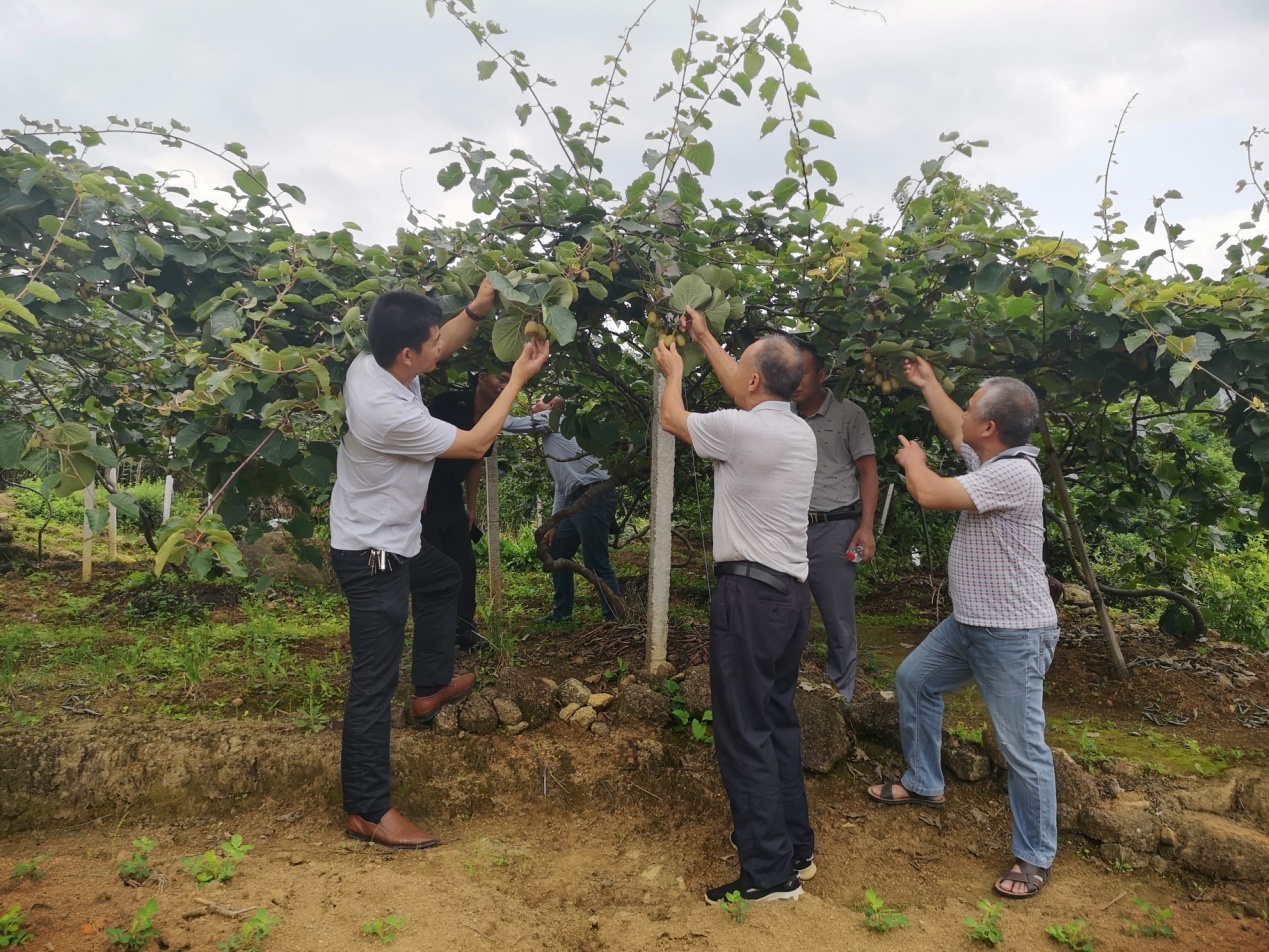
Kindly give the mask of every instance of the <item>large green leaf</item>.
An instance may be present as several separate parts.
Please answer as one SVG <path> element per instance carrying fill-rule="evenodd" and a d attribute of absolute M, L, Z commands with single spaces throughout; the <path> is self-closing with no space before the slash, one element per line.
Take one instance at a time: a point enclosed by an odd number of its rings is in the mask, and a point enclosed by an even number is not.
<path fill-rule="evenodd" d="M 683 157 L 692 164 L 704 174 L 709 175 L 712 170 L 715 161 L 714 146 L 707 140 L 686 145 L 682 150 Z"/>
<path fill-rule="evenodd" d="M 523 349 L 524 339 L 521 319 L 515 316 L 509 315 L 498 319 L 493 325 L 492 338 L 492 347 L 496 358 L 500 361 L 505 363 L 512 362 L 519 357 Z"/>
<path fill-rule="evenodd" d="M 18 468 L 32 437 L 32 431 L 23 421 L 13 420 L 0 425 L 0 470 Z"/>
<path fill-rule="evenodd" d="M 545 306 L 544 322 L 551 335 L 562 345 L 566 345 L 572 342 L 576 335 L 577 323 L 575 316 L 569 308 L 557 304 Z"/>
<path fill-rule="evenodd" d="M 682 277 L 673 286 L 668 305 L 671 312 L 676 315 L 681 314 L 689 307 L 694 309 L 702 306 L 711 300 L 713 292 L 709 285 L 701 278 L 693 273 Z"/>

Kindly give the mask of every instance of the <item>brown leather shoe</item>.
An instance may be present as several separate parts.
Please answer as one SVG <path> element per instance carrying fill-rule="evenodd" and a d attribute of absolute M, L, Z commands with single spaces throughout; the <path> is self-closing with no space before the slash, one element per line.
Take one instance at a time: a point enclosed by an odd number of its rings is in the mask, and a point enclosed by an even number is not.
<path fill-rule="evenodd" d="M 417 724 L 429 723 L 435 717 L 440 708 L 446 704 L 455 702 L 467 696 L 475 688 L 476 679 L 474 674 L 455 675 L 448 686 L 429 696 L 413 698 L 408 718 Z"/>
<path fill-rule="evenodd" d="M 416 826 L 406 819 L 396 809 L 390 809 L 381 819 L 378 824 L 374 824 L 355 814 L 348 814 L 346 832 L 349 837 L 357 840 L 375 843 L 396 849 L 425 849 L 439 845 L 439 840 Z"/>

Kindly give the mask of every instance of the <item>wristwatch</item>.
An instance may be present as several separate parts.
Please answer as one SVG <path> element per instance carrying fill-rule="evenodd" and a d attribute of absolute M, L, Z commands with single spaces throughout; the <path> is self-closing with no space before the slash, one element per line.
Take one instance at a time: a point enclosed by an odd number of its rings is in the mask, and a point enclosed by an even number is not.
<path fill-rule="evenodd" d="M 476 315 L 471 309 L 469 305 L 463 307 L 463 311 L 468 318 L 478 323 L 482 321 L 482 317 Z"/>

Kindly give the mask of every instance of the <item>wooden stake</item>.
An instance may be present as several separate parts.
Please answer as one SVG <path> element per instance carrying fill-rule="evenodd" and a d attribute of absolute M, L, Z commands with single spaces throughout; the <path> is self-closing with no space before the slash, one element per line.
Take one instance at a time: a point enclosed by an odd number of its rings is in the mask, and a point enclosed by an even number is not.
<path fill-rule="evenodd" d="M 107 526 L 108 560 L 113 561 L 117 560 L 117 510 L 113 504 L 108 504 L 108 522 Z M 107 486 L 118 486 L 118 471 L 115 467 L 107 470 Z"/>
<path fill-rule="evenodd" d="M 92 531 L 89 519 L 89 513 L 95 510 L 95 481 L 90 481 L 84 490 L 84 506 L 85 512 L 83 529 L 82 579 L 86 582 L 91 580 L 93 559 L 92 544 Z"/>
<path fill-rule="evenodd" d="M 666 380 L 653 366 L 654 392 L 653 411 L 650 425 L 651 461 L 651 503 L 649 541 L 649 576 L 646 613 L 647 621 L 646 665 L 653 674 L 667 659 L 668 631 L 668 611 L 672 554 L 672 531 L 671 522 L 673 506 L 675 443 L 673 436 L 661 429 L 660 411 Z"/>
<path fill-rule="evenodd" d="M 1122 681 L 1128 680 L 1129 675 L 1116 632 L 1109 616 L 1107 607 L 1091 565 L 1080 527 L 1078 523 L 1061 464 L 1055 449 L 1047 419 L 1041 414 L 1041 432 L 1053 477 L 1054 487 L 1059 497 L 1069 533 L 1069 539 L 1076 556 L 1082 575 L 1095 605 L 1102 630 L 1107 640 L 1112 661 L 1118 678 Z"/>
<path fill-rule="evenodd" d="M 500 559 L 500 520 L 498 459 L 496 445 L 484 461 L 486 501 L 486 535 L 488 546 L 488 570 L 490 597 L 494 612 L 500 614 L 502 610 L 503 594 Z"/>

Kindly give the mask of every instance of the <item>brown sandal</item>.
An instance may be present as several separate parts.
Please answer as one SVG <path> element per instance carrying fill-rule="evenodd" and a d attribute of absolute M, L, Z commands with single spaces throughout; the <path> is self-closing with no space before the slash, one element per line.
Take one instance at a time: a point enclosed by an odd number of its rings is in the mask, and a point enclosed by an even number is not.
<path fill-rule="evenodd" d="M 1050 869 L 1039 867 L 1033 864 L 1015 858 L 1016 871 L 1012 869 L 993 885 L 993 889 L 997 894 L 1009 899 L 1027 899 L 1035 897 L 1047 883 L 1050 875 Z M 1022 893 L 1011 892 L 1000 888 L 1001 882 L 1021 883 L 1027 887 L 1027 891 Z"/>
<path fill-rule="evenodd" d="M 944 809 L 945 800 L 936 800 L 910 791 L 897 782 L 887 782 L 880 785 L 879 793 L 873 793 L 871 788 L 866 788 L 865 792 L 871 800 L 887 805 L 902 806 L 910 805 L 917 806 L 923 806 L 934 809 Z M 894 794 L 896 790 L 903 790 L 907 796 L 897 798 Z"/>

